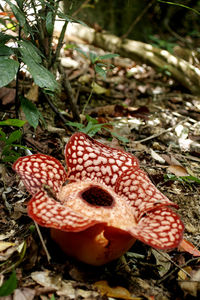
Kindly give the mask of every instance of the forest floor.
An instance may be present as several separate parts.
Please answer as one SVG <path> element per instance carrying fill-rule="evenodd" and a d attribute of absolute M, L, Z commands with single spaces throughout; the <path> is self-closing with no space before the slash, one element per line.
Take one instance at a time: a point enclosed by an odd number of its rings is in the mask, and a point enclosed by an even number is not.
<path fill-rule="evenodd" d="M 133 299 L 164 300 L 197 299 L 200 294 L 200 261 L 198 248 L 200 248 L 200 114 L 200 98 L 191 94 L 175 82 L 165 70 L 155 70 L 146 65 L 137 63 L 128 59 L 118 57 L 112 60 L 114 68 L 108 72 L 106 80 L 97 75 L 91 98 L 81 117 L 84 129 L 90 121 L 91 129 L 90 133 L 94 133 L 96 119 L 100 124 L 109 123 L 109 125 L 101 126 L 94 138 L 112 147 L 123 147 L 128 152 L 133 154 L 138 158 L 141 168 L 147 172 L 150 178 L 157 188 L 171 200 L 179 205 L 178 212 L 185 225 L 184 239 L 188 242 L 181 248 L 168 252 L 157 251 L 138 241 L 133 246 L 122 258 L 101 267 L 92 267 L 76 261 L 64 255 L 50 238 L 48 229 L 40 228 L 42 236 L 51 257 L 49 261 L 33 222 L 27 215 L 26 209 L 27 203 L 30 198 L 19 178 L 12 169 L 12 163 L 0 164 L 0 192 L 2 196 L 0 204 L 0 284 L 15 269 L 18 282 L 17 287 L 12 295 L 0 298 L 8 300 L 55 299 Z M 46 124 L 40 124 L 35 131 L 28 123 L 23 128 L 22 145 L 29 147 L 33 153 L 43 153 L 56 157 L 64 164 L 64 147 L 76 126 L 63 126 L 62 120 L 53 112 L 46 102 L 39 98 L 37 88 L 27 83 L 28 97 L 33 100 L 42 114 Z M 92 82 L 94 78 L 94 71 L 89 62 L 78 52 L 69 49 L 62 52 L 62 64 L 67 66 L 66 70 L 77 101 L 80 112 L 90 95 Z M 6 99 L 1 96 L 2 102 L 1 120 L 15 117 L 14 108 L 14 99 L 11 88 Z M 66 103 L 66 95 L 62 93 L 57 104 L 65 117 L 70 119 L 71 115 Z M 69 66 L 68 57 L 72 59 L 73 67 Z M 85 119 L 86 114 L 94 119 Z M 101 51 L 91 47 L 90 51 Z M 7 128 L 9 134 L 13 128 Z M 20 85 L 24 84 L 21 79 Z"/>

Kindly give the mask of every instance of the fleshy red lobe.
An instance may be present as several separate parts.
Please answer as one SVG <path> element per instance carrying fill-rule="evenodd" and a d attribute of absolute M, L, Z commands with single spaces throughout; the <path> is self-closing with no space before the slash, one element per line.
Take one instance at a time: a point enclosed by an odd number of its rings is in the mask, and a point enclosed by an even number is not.
<path fill-rule="evenodd" d="M 136 219 L 138 220 L 147 212 L 159 207 L 166 206 L 172 206 L 177 208 L 179 206 L 172 202 L 157 189 L 150 180 L 145 172 L 140 169 L 136 170 L 132 169 L 124 172 L 117 180 L 115 188 L 115 192 L 121 196 L 125 196 L 130 203 L 130 206 L 133 208 Z"/>
<path fill-rule="evenodd" d="M 174 248 L 178 246 L 183 237 L 184 226 L 179 216 L 175 213 L 168 207 L 160 207 L 148 212 L 142 217 L 135 228 L 130 228 L 129 232 L 139 240 L 155 248 L 160 249 L 170 249 Z"/>
<path fill-rule="evenodd" d="M 69 231 L 76 232 L 84 230 L 100 222 L 98 222 L 91 219 L 83 216 L 79 213 L 64 205 L 56 201 L 52 198 L 48 196 L 46 192 L 41 190 L 41 191 L 34 195 L 28 204 L 28 212 L 29 216 L 33 219 L 40 225 L 45 227 L 49 227 L 59 229 L 65 231 Z"/>
<path fill-rule="evenodd" d="M 66 161 L 68 168 L 68 178 L 72 180 L 80 180 L 91 179 L 97 182 L 105 183 L 108 186 L 112 187 L 115 185 L 118 178 L 125 171 L 129 169 L 138 169 L 139 166 L 138 161 L 134 156 L 125 152 L 124 151 L 109 147 L 91 138 L 87 135 L 83 133 L 76 133 L 70 138 L 65 150 L 65 155 Z"/>
<path fill-rule="evenodd" d="M 42 189 L 43 186 L 46 185 L 51 188 L 55 193 L 59 191 L 60 188 L 67 178 L 67 175 L 63 166 L 58 160 L 53 157 L 47 155 L 41 154 L 36 154 L 32 155 L 19 158 L 13 165 L 13 169 L 20 175 L 22 179 L 24 184 L 29 192 L 33 195 Z"/>

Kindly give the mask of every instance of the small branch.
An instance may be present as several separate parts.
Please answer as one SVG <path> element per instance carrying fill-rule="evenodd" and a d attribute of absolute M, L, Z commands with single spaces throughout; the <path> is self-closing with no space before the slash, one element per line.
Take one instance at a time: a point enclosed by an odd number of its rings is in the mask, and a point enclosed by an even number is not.
<path fill-rule="evenodd" d="M 158 133 L 143 139 L 142 140 L 134 141 L 134 143 L 142 143 L 155 138 L 165 133 L 173 130 L 179 125 L 187 121 L 189 119 L 187 118 L 183 120 L 182 120 L 172 127 L 165 129 Z"/>
<path fill-rule="evenodd" d="M 73 115 L 73 119 L 79 122 L 80 120 L 79 112 L 77 107 L 75 103 L 76 103 L 76 100 L 74 99 L 73 92 L 71 85 L 67 77 L 67 75 L 60 63 L 58 66 L 58 69 L 62 77 L 62 80 L 63 86 L 67 95 L 69 102 L 70 107 Z"/>
<path fill-rule="evenodd" d="M 120 37 L 123 39 L 127 38 L 127 37 L 133 29 L 137 23 L 141 20 L 144 15 L 153 4 L 155 0 L 153 0 L 149 2 L 147 6 L 145 6 L 144 10 L 140 13 L 130 26 L 125 34 L 124 34 Z"/>
<path fill-rule="evenodd" d="M 37 231 L 41 242 L 44 250 L 46 254 L 48 262 L 49 263 L 51 259 L 51 257 L 46 246 L 40 230 L 38 224 L 34 221 L 36 228 Z"/>
<path fill-rule="evenodd" d="M 88 4 L 90 0 L 87 0 L 83 2 L 80 6 L 72 15 L 72 17 L 74 17 L 82 10 L 84 6 Z"/>
<path fill-rule="evenodd" d="M 51 108 L 55 113 L 55 114 L 59 116 L 59 117 L 62 121 L 64 124 L 68 121 L 64 118 L 64 117 L 59 111 L 55 105 L 53 104 L 48 95 L 44 94 L 45 97 L 48 103 Z"/>

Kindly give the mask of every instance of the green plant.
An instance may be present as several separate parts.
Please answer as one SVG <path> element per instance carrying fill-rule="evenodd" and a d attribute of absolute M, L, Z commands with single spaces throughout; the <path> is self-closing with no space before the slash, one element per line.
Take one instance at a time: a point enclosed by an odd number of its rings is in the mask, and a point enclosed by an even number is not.
<path fill-rule="evenodd" d="M 18 118 L 18 112 L 20 104 L 19 99 L 19 77 L 22 67 L 26 66 L 35 84 L 39 86 L 46 95 L 54 96 L 59 87 L 59 86 L 54 75 L 58 68 L 59 63 L 58 60 L 68 22 L 76 22 L 83 23 L 63 13 L 60 8 L 60 0 L 52 1 L 54 0 L 30 0 L 26 1 L 18 0 L 13 1 L 5 0 L 8 5 L 4 7 L 0 4 L 1 17 L 2 15 L 1 24 L 3 25 L 3 29 L 0 35 L 0 67 L 1 71 L 0 82 L 0 87 L 6 86 L 8 84 L 14 79 L 16 78 L 16 94 L 15 103 L 16 118 Z M 53 47 L 53 34 L 56 18 L 57 16 L 64 21 L 59 38 L 58 39 L 57 47 Z M 13 34 L 7 33 L 8 29 L 17 32 L 17 36 Z M 12 41 L 12 45 L 7 43 Z M 10 10 L 6 8 L 10 6 Z"/>
<path fill-rule="evenodd" d="M 14 127 L 18 127 L 20 129 L 13 130 L 9 133 L 8 133 L 0 127 L 0 141 L 2 145 L 2 150 L 0 154 L 1 156 L 1 160 L 4 162 L 13 162 L 18 158 L 21 156 L 20 150 L 28 149 L 28 148 L 20 144 L 21 142 L 22 132 L 22 128 L 26 122 L 21 120 L 15 119 L 8 119 L 8 120 L 0 122 L 0 126 L 5 126 L 10 127 L 9 130 Z"/>
<path fill-rule="evenodd" d="M 8 279 L 4 282 L 0 288 L 0 297 L 9 296 L 17 287 L 17 280 L 16 273 L 17 272 L 13 271 Z"/>
<path fill-rule="evenodd" d="M 151 35 L 150 34 L 149 38 L 152 42 L 151 43 L 153 46 L 158 48 L 165 49 L 171 53 L 173 52 L 173 49 L 176 45 L 176 43 L 171 42 L 164 40 L 161 39 L 155 36 Z"/>
<path fill-rule="evenodd" d="M 81 53 L 88 59 L 89 59 L 94 69 L 95 73 L 103 77 L 104 78 L 106 78 L 106 74 L 108 69 L 115 66 L 111 65 L 113 64 L 102 62 L 105 60 L 114 58 L 120 55 L 118 54 L 114 54 L 110 53 L 103 55 L 97 55 L 95 52 L 89 51 L 88 54 L 84 51 L 82 49 L 78 48 L 75 47 L 76 50 Z"/>
<path fill-rule="evenodd" d="M 86 134 L 87 134 L 92 137 L 97 133 L 101 131 L 101 129 L 107 130 L 110 134 L 118 139 L 124 143 L 126 143 L 130 141 L 126 138 L 119 135 L 115 132 L 111 131 L 107 126 L 108 125 L 113 125 L 110 123 L 98 123 L 98 121 L 94 118 L 93 118 L 88 115 L 86 115 L 87 125 L 85 126 L 84 124 L 76 122 L 68 122 L 65 124 L 76 128 L 79 129 L 77 130 Z"/>
<path fill-rule="evenodd" d="M 165 180 L 167 181 L 171 180 L 174 181 L 178 181 L 182 183 L 186 183 L 190 185 L 193 184 L 200 184 L 200 179 L 194 176 L 189 175 L 187 176 L 178 176 L 178 177 L 174 175 L 170 174 L 166 174 L 164 177 Z"/>

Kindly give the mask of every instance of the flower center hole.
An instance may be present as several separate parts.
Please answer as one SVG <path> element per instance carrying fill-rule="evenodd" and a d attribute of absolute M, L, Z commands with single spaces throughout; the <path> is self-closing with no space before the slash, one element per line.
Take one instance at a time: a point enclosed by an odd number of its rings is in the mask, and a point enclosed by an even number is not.
<path fill-rule="evenodd" d="M 82 193 L 82 198 L 87 202 L 92 205 L 101 206 L 111 206 L 113 202 L 113 197 L 106 191 L 96 186 L 94 186 L 89 188 Z"/>

